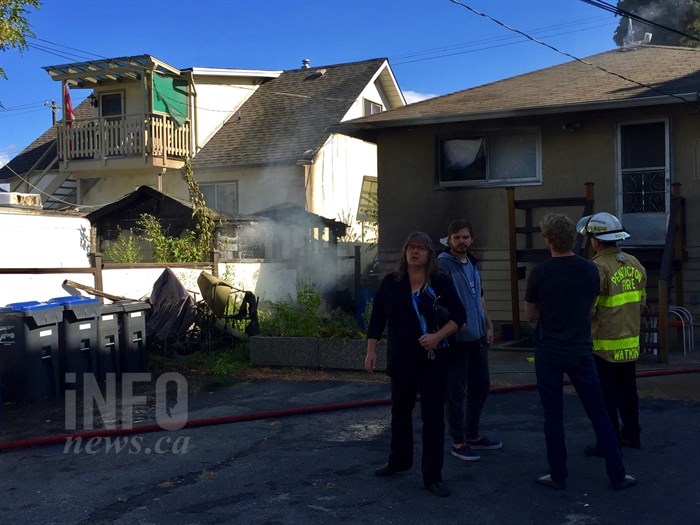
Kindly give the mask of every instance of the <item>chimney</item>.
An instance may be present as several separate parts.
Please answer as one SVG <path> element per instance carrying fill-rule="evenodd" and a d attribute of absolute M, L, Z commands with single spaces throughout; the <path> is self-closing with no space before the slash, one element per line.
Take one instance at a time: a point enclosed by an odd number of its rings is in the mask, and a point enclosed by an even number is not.
<path fill-rule="evenodd" d="M 302 60 L 302 68 L 309 68 L 310 66 L 310 59 L 307 58 Z"/>

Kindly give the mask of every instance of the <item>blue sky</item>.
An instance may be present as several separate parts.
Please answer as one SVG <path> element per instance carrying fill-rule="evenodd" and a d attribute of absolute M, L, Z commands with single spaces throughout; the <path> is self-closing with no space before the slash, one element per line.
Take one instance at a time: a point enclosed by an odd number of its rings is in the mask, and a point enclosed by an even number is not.
<path fill-rule="evenodd" d="M 458 91 L 568 61 L 567 57 L 515 33 L 448 0 L 122 0 L 118 2 L 103 0 L 43 0 L 40 10 L 30 9 L 29 21 L 36 37 L 27 41 L 32 46 L 21 54 L 12 49 L 0 55 L 8 79 L 0 82 L 0 165 L 13 157 L 51 126 L 51 111 L 43 102 L 53 99 L 60 103 L 60 83 L 51 80 L 41 67 L 109 57 L 149 54 L 178 68 L 203 67 L 279 70 L 299 68 L 304 57 L 317 66 L 383 57 L 388 58 L 398 82 L 409 101 Z M 579 0 L 460 0 L 460 2 L 579 58 L 614 48 L 612 36 L 619 19 Z M 71 91 L 75 106 L 89 94 L 88 90 Z"/>

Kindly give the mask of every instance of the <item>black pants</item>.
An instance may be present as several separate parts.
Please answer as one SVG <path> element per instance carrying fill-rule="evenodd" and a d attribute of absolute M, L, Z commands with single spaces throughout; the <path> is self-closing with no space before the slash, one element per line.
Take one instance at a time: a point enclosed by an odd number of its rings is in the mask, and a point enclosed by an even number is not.
<path fill-rule="evenodd" d="M 636 379 L 636 361 L 613 363 L 596 356 L 595 361 L 603 392 L 606 408 L 618 440 L 624 439 L 636 442 L 640 440 L 639 407 Z"/>
<path fill-rule="evenodd" d="M 479 424 L 482 410 L 490 391 L 490 376 L 488 360 L 488 347 L 481 345 L 479 341 L 471 342 L 451 342 L 449 349 L 450 361 L 448 369 L 447 392 L 447 401 L 445 407 L 445 411 L 449 432 L 454 444 L 460 444 L 468 440 L 477 439 L 480 434 Z"/>
<path fill-rule="evenodd" d="M 410 375 L 392 376 L 391 381 L 391 449 L 388 462 L 394 469 L 405 470 L 411 468 L 413 464 L 413 410 L 416 400 L 416 395 L 420 393 L 420 410 L 422 422 L 422 451 L 421 470 L 424 483 L 429 484 L 442 481 L 441 473 L 444 457 L 444 414 L 443 410 L 445 399 L 446 369 L 442 359 L 431 361 L 426 358 L 419 364 L 419 369 Z"/>

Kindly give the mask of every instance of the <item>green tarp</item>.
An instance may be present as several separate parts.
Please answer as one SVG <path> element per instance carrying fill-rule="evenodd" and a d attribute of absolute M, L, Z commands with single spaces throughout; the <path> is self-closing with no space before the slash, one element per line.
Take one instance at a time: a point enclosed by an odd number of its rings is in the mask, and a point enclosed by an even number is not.
<path fill-rule="evenodd" d="M 187 82 L 183 80 L 154 73 L 153 76 L 153 107 L 155 111 L 166 112 L 181 126 L 184 124 L 188 116 L 187 91 Z"/>

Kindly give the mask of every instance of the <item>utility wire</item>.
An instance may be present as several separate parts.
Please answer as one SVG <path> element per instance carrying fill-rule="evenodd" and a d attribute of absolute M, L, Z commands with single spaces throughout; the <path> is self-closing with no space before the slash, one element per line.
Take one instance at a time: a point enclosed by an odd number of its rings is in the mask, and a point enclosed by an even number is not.
<path fill-rule="evenodd" d="M 517 38 L 515 35 L 506 35 L 442 46 L 420 51 L 414 51 L 391 56 L 392 62 L 406 59 L 410 59 L 442 52 L 450 52 L 464 48 L 493 43 L 499 43 Z M 569 28 L 603 20 L 609 20 L 609 17 L 601 17 L 597 16 L 572 22 L 558 24 L 536 28 L 528 31 L 531 34 L 540 34 L 555 30 L 564 29 L 569 29 L 567 33 L 582 31 L 602 27 L 611 23 L 609 22 L 602 25 L 598 25 L 571 30 Z M 521 41 L 519 39 L 516 43 Z"/>
<path fill-rule="evenodd" d="M 644 18 L 631 12 L 617 7 L 602 0 L 580 0 L 583 2 L 593 6 L 615 14 L 619 16 L 623 16 L 648 25 L 654 27 L 680 35 L 695 41 L 700 42 L 700 37 L 688 34 L 682 31 L 658 23 Z"/>
<path fill-rule="evenodd" d="M 624 81 L 629 82 L 641 87 L 646 88 L 659 93 L 665 96 L 676 98 L 684 102 L 690 102 L 684 98 L 675 94 L 666 92 L 653 86 L 634 80 L 609 70 L 601 66 L 592 63 L 561 50 L 547 43 L 537 39 L 522 31 L 512 27 L 457 0 L 448 0 L 451 2 L 462 7 L 479 16 L 486 18 L 510 31 L 517 33 L 536 43 L 544 46 L 564 56 L 566 56 L 576 61 L 595 68 L 605 73 L 616 77 Z"/>
<path fill-rule="evenodd" d="M 450 57 L 453 56 L 478 52 L 493 49 L 525 43 L 523 39 L 518 39 L 518 40 L 482 47 L 450 53 L 424 58 L 418 58 L 414 60 L 408 60 L 395 62 L 394 65 L 401 65 L 440 58 Z M 580 29 L 576 31 L 569 31 L 558 33 L 543 35 L 549 38 L 564 35 L 568 35 L 572 33 L 587 30 L 593 28 L 587 28 L 583 29 Z M 602 27 L 610 24 L 604 24 L 596 27 Z M 512 40 L 512 37 L 507 38 Z"/>

